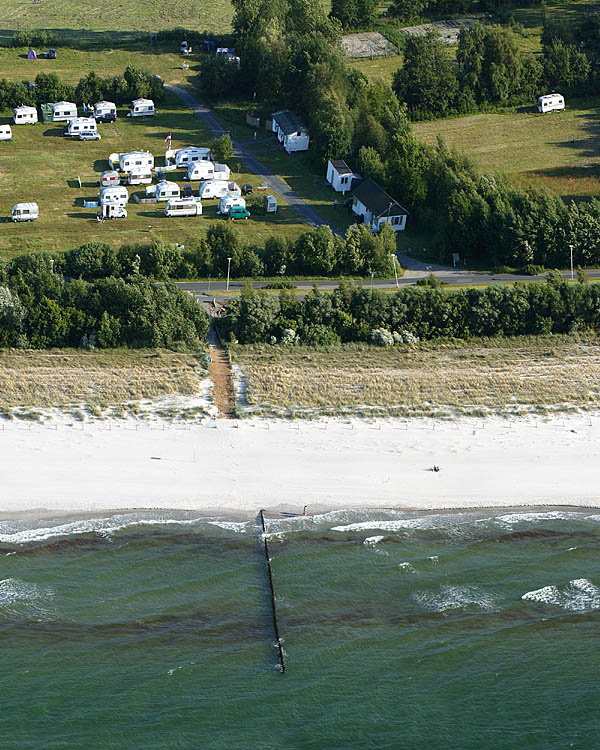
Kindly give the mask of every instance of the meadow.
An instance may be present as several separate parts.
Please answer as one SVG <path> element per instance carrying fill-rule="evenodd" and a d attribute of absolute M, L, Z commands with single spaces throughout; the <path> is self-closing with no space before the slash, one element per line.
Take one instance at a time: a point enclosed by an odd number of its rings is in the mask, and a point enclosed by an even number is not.
<path fill-rule="evenodd" d="M 238 409 L 239 414 L 269 414 L 292 417 L 331 415 L 422 417 L 484 416 L 491 414 L 510 416 L 596 409 L 600 392 L 600 337 L 595 334 L 576 337 L 559 336 L 502 338 L 460 342 L 433 342 L 410 347 L 381 348 L 364 345 L 351 345 L 324 348 L 271 346 L 263 345 L 230 345 L 231 359 L 244 381 L 244 398 Z"/>

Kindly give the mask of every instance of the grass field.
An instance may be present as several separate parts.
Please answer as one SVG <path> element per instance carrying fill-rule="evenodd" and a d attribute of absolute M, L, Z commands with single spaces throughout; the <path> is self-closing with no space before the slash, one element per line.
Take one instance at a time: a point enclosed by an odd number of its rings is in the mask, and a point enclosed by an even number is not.
<path fill-rule="evenodd" d="M 241 368 L 245 382 L 247 404 L 240 404 L 240 413 L 256 413 L 303 417 L 318 415 L 438 416 L 442 418 L 457 415 L 483 416 L 487 414 L 510 415 L 596 409 L 600 392 L 600 337 L 592 335 L 578 338 L 557 336 L 497 339 L 447 344 L 428 343 L 413 347 L 383 349 L 364 345 L 322 349 L 305 347 L 235 346 L 230 347 L 233 362 Z"/>

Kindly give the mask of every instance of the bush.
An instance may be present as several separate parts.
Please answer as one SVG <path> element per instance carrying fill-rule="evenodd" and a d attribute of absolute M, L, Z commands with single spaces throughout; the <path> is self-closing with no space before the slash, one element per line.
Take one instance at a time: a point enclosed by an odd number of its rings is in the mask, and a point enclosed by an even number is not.
<path fill-rule="evenodd" d="M 393 333 L 383 328 L 378 328 L 371 331 L 370 342 L 378 346 L 392 346 L 395 344 Z"/>
<path fill-rule="evenodd" d="M 528 264 L 518 270 L 518 274 L 534 276 L 546 274 L 546 270 L 543 266 L 534 264 Z"/>

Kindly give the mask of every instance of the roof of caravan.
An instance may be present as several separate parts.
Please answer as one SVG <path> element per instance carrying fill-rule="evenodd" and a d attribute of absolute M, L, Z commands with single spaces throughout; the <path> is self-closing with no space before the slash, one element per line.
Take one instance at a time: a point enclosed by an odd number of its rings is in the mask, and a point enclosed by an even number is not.
<path fill-rule="evenodd" d="M 109 194 L 114 191 L 122 192 L 123 191 L 127 192 L 126 188 L 124 186 L 120 185 L 121 186 L 109 186 L 101 187 L 100 192 L 100 194 Z"/>
<path fill-rule="evenodd" d="M 152 154 L 150 152 L 144 151 L 131 151 L 133 152 L 128 152 L 119 154 L 119 158 L 122 159 L 129 157 L 144 156 L 153 158 Z"/>
<path fill-rule="evenodd" d="M 49 103 L 53 110 L 54 109 L 58 107 L 63 107 L 65 106 L 71 108 L 76 108 L 76 104 L 72 102 L 62 101 L 54 103 Z"/>
<path fill-rule="evenodd" d="M 166 180 L 162 180 L 157 183 L 157 190 L 160 189 L 164 190 L 167 189 L 175 189 L 179 190 L 179 186 L 174 182 Z"/>
<path fill-rule="evenodd" d="M 38 204 L 34 202 L 24 202 L 22 203 L 18 203 L 14 205 L 13 210 L 17 208 L 22 209 L 27 208 L 31 210 L 33 209 L 37 210 L 38 208 Z"/>
<path fill-rule="evenodd" d="M 38 113 L 36 107 L 31 106 L 27 105 L 19 105 L 12 110 L 15 112 L 34 112 Z"/>
<path fill-rule="evenodd" d="M 107 107 L 116 108 L 116 106 L 114 102 L 106 101 L 107 100 L 102 100 L 95 103 L 94 106 L 95 107 L 99 108 L 103 108 Z"/>
<path fill-rule="evenodd" d="M 132 105 L 143 105 L 143 104 L 155 106 L 153 100 L 144 98 L 140 98 L 138 99 L 132 100 Z"/>

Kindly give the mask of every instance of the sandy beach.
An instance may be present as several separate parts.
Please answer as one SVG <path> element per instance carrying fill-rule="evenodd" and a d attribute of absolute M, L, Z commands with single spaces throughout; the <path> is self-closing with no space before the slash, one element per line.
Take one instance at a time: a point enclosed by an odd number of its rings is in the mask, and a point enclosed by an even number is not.
<path fill-rule="evenodd" d="M 94 513 L 109 510 L 167 508 L 250 516 L 260 509 L 300 512 L 305 504 L 310 514 L 338 508 L 381 507 L 430 509 L 541 505 L 600 506 L 600 494 L 596 470 L 600 453 L 600 416 L 579 415 L 511 421 L 499 419 L 442 421 L 425 420 L 329 421 L 206 420 L 201 423 L 177 426 L 124 420 L 77 423 L 58 417 L 39 425 L 17 421 L 4 424 L 0 434 L 2 484 L 0 510 L 3 514 Z"/>

